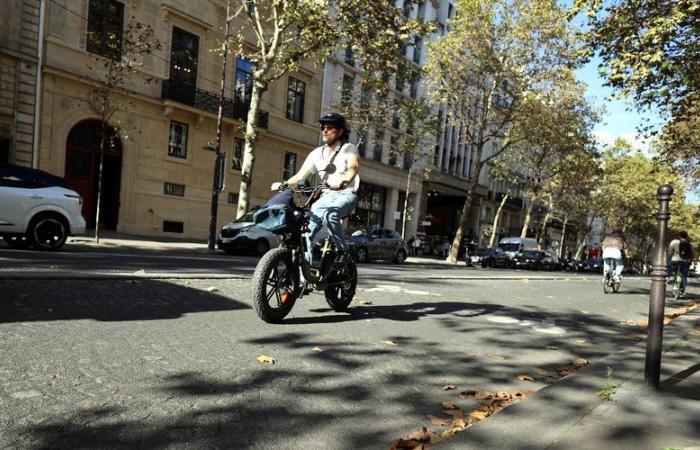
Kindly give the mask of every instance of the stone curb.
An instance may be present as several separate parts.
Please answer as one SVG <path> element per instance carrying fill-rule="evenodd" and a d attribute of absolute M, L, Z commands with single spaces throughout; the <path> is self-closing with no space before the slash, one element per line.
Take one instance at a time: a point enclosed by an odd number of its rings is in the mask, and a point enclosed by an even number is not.
<path fill-rule="evenodd" d="M 617 352 L 613 353 L 593 362 L 583 369 L 539 390 L 533 395 L 499 412 L 461 433 L 457 433 L 448 441 L 440 444 L 440 449 L 492 448 L 504 449 L 535 449 L 548 448 L 560 438 L 567 435 L 574 425 L 604 403 L 596 394 L 606 380 L 608 367 L 613 369 L 614 379 L 620 388 L 632 386 L 638 389 L 643 384 L 646 353 L 646 340 Z M 700 311 L 696 310 L 685 315 L 675 318 L 670 326 L 664 328 L 662 359 L 663 369 L 663 354 L 669 351 L 695 327 L 700 326 Z M 605 448 L 605 443 L 601 442 L 599 448 Z"/>

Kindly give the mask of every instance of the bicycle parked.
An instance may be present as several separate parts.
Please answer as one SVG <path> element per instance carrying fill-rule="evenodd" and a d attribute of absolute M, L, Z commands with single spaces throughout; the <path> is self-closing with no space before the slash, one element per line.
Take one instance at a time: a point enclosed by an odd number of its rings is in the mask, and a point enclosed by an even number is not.
<path fill-rule="evenodd" d="M 254 273 L 252 285 L 253 303 L 259 317 L 267 323 L 278 323 L 288 315 L 297 300 L 313 290 L 323 290 L 327 302 L 334 311 L 339 312 L 345 311 L 354 297 L 357 284 L 357 270 L 354 257 L 346 258 L 340 263 L 336 262 L 337 250 L 331 239 L 327 236 L 320 249 L 320 265 L 314 268 L 305 257 L 307 243 L 304 235 L 308 230 L 308 226 L 311 206 L 327 186 L 323 184 L 313 187 L 301 182 L 299 186 L 287 188 L 292 198 L 289 204 L 267 207 L 263 213 L 256 213 L 256 222 L 276 234 L 282 245 L 268 252 L 259 260 Z M 264 225 L 264 221 L 271 221 L 273 225 Z"/>
<path fill-rule="evenodd" d="M 618 293 L 621 283 L 620 278 L 615 275 L 616 263 L 615 258 L 607 258 L 608 265 L 606 263 L 607 270 L 604 270 L 603 279 L 603 290 L 606 295 L 612 290 L 614 293 Z"/>

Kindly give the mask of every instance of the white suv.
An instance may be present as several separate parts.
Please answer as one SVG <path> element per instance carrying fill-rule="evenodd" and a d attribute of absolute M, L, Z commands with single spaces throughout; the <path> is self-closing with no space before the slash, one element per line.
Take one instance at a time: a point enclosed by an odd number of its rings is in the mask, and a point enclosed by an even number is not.
<path fill-rule="evenodd" d="M 68 187 L 66 181 L 62 178 L 37 170 L 10 164 L 0 163 L 0 234 L 8 245 L 18 248 L 30 246 L 40 250 L 57 250 L 63 246 L 68 236 L 85 233 L 86 223 L 81 214 L 82 199 L 78 193 Z"/>

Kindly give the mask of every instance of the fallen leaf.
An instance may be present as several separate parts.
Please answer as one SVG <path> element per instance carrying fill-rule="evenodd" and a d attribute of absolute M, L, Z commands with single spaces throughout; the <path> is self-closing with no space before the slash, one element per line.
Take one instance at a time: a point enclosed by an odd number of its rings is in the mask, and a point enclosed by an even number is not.
<path fill-rule="evenodd" d="M 453 410 L 460 409 L 451 401 L 443 401 L 442 404 L 443 408 L 449 410 Z"/>
<path fill-rule="evenodd" d="M 276 362 L 275 358 L 269 356 L 263 355 L 261 355 L 256 358 L 259 362 L 264 363 L 276 364 L 274 363 Z"/>
<path fill-rule="evenodd" d="M 311 349 L 313 350 L 311 351 L 319 352 L 323 352 L 323 350 L 319 347 L 315 347 Z"/>
<path fill-rule="evenodd" d="M 452 427 L 457 431 L 461 431 L 466 428 L 469 424 L 465 419 L 461 418 L 457 419 L 452 422 Z"/>
<path fill-rule="evenodd" d="M 382 342 L 386 344 L 388 345 L 394 346 L 398 345 L 394 342 L 389 340 L 385 340 L 385 341 Z"/>
<path fill-rule="evenodd" d="M 486 418 L 487 416 L 487 414 L 485 412 L 481 411 L 474 411 L 470 413 L 469 416 L 473 417 L 479 420 L 482 420 Z"/>
<path fill-rule="evenodd" d="M 551 376 L 552 374 L 551 372 L 538 368 L 532 368 L 533 371 L 542 376 Z"/>
<path fill-rule="evenodd" d="M 521 374 L 516 376 L 516 378 L 521 381 L 527 381 L 534 382 L 535 380 L 531 375 L 527 374 Z"/>
<path fill-rule="evenodd" d="M 464 412 L 460 409 L 447 409 L 442 411 L 445 412 L 443 413 L 450 415 L 455 419 L 460 419 L 464 417 Z"/>
<path fill-rule="evenodd" d="M 629 336 L 632 340 L 636 342 L 639 342 L 643 339 L 637 334 L 633 334 L 635 333 L 629 335 Z"/>
<path fill-rule="evenodd" d="M 554 383 L 556 381 L 554 377 L 550 376 L 546 376 L 544 380 L 545 383 L 550 384 Z"/>
<path fill-rule="evenodd" d="M 488 354 L 485 356 L 487 359 L 494 360 L 505 360 L 505 357 L 495 354 Z"/>
<path fill-rule="evenodd" d="M 218 288 L 214 286 L 211 286 L 206 288 L 206 290 L 209 292 L 218 292 L 219 290 Z"/>
<path fill-rule="evenodd" d="M 455 385 L 450 384 L 443 387 L 443 390 L 447 391 L 448 390 L 454 390 L 458 387 Z"/>
<path fill-rule="evenodd" d="M 366 300 L 364 300 L 359 303 L 366 305 L 371 305 L 372 303 L 373 302 Z"/>
<path fill-rule="evenodd" d="M 575 340 L 575 343 L 580 344 L 586 344 L 588 340 L 580 338 Z"/>
<path fill-rule="evenodd" d="M 573 363 L 574 366 L 579 369 L 586 366 L 590 364 L 590 361 L 586 359 L 582 358 L 577 358 Z"/>
<path fill-rule="evenodd" d="M 473 390 L 466 390 L 462 392 L 461 391 L 460 395 L 466 396 L 470 396 L 477 395 L 475 394 L 479 391 Z"/>
<path fill-rule="evenodd" d="M 571 368 L 567 367 L 563 368 L 557 369 L 557 373 L 558 373 L 560 377 L 564 377 L 569 375 L 574 372 Z"/>
<path fill-rule="evenodd" d="M 447 420 L 433 415 L 428 415 L 427 417 L 434 425 L 441 426 L 445 426 L 448 422 Z"/>

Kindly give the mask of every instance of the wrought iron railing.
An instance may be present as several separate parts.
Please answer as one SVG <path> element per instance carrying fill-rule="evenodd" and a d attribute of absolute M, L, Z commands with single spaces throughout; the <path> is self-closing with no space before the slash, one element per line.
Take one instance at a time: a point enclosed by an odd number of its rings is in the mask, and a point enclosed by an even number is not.
<path fill-rule="evenodd" d="M 181 103 L 212 113 L 217 114 L 219 105 L 219 95 L 197 88 L 179 85 L 168 80 L 163 80 L 162 85 L 161 98 L 175 101 Z M 249 104 L 225 97 L 223 103 L 223 115 L 228 118 L 246 121 L 247 117 Z M 269 125 L 269 113 L 265 111 L 260 111 L 258 117 L 258 127 L 267 129 Z"/>

